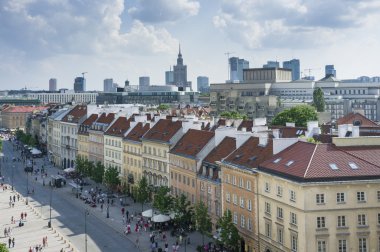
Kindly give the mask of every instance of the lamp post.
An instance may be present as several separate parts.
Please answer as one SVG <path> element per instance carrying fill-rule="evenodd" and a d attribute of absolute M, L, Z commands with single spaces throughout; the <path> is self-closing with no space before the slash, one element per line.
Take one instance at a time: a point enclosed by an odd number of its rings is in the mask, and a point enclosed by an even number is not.
<path fill-rule="evenodd" d="M 12 174 L 11 172 L 12 182 L 11 180 L 12 183 L 11 188 L 13 192 L 14 188 L 14 173 L 15 165 L 12 165 Z"/>
<path fill-rule="evenodd" d="M 26 187 L 27 192 L 26 199 L 26 205 L 28 205 L 28 201 L 29 191 L 29 181 L 28 183 L 29 179 L 28 180 L 29 176 L 29 173 L 27 170 L 27 174 Z"/>
<path fill-rule="evenodd" d="M 52 204 L 52 196 L 53 186 L 54 185 L 50 184 L 50 210 L 49 217 L 48 228 L 51 228 L 51 220 Z"/>
<path fill-rule="evenodd" d="M 106 218 L 109 218 L 109 203 L 107 203 L 107 207 L 106 211 L 107 209 L 107 214 Z"/>
<path fill-rule="evenodd" d="M 85 252 L 87 252 L 87 216 L 89 215 L 89 211 L 87 208 L 85 211 L 85 217 L 84 215 L 85 219 Z"/>
<path fill-rule="evenodd" d="M 0 179 L 2 176 L 2 163 L 4 155 L 3 153 L 0 153 Z"/>

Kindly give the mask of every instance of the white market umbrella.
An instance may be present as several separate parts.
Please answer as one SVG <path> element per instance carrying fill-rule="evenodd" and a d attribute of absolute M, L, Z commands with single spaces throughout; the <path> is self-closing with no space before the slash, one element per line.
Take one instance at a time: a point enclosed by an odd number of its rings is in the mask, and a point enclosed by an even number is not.
<path fill-rule="evenodd" d="M 170 217 L 166 215 L 160 214 L 153 216 L 152 221 L 158 223 L 166 222 L 170 220 Z"/>
<path fill-rule="evenodd" d="M 64 172 L 68 173 L 73 172 L 76 170 L 73 168 L 67 168 L 63 170 L 65 171 Z"/>
<path fill-rule="evenodd" d="M 142 211 L 142 216 L 147 218 L 151 218 L 153 215 L 153 210 L 151 209 L 149 209 L 147 210 L 143 212 Z"/>
<path fill-rule="evenodd" d="M 42 152 L 35 148 L 31 149 L 31 154 L 35 155 L 39 155 L 43 153 Z"/>

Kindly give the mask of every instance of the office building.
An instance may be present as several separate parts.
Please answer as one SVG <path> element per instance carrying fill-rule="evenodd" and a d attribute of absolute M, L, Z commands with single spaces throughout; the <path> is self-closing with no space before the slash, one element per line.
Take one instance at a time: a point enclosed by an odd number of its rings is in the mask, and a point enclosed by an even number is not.
<path fill-rule="evenodd" d="M 249 61 L 243 60 L 245 59 L 240 59 L 237 57 L 231 57 L 230 59 L 229 57 L 230 76 L 230 81 L 233 82 L 239 82 L 243 81 L 243 70 L 249 68 Z"/>
<path fill-rule="evenodd" d="M 289 61 L 284 61 L 283 64 L 283 68 L 288 69 L 290 69 L 292 72 L 292 80 L 299 80 L 300 78 L 300 63 L 299 59 L 293 59 Z"/>
<path fill-rule="evenodd" d="M 86 79 L 83 77 L 77 77 L 75 78 L 74 87 L 74 91 L 77 92 L 85 92 L 86 90 Z"/>
<path fill-rule="evenodd" d="M 103 91 L 106 92 L 116 92 L 115 86 L 113 82 L 113 79 L 111 78 L 109 79 L 105 79 L 104 82 L 104 87 Z"/>
<path fill-rule="evenodd" d="M 28 98 L 35 99 L 37 99 L 43 104 L 53 103 L 64 104 L 72 102 L 79 103 L 96 103 L 96 99 L 98 95 L 98 93 L 87 92 L 81 93 L 75 93 L 71 91 L 72 92 L 63 92 L 57 93 L 59 92 L 49 93 L 30 93 L 28 94 Z"/>
<path fill-rule="evenodd" d="M 49 81 L 49 91 L 57 91 L 57 79 L 53 78 L 52 77 Z"/>
<path fill-rule="evenodd" d="M 173 79 L 174 85 L 176 85 L 178 87 L 183 87 L 183 88 L 187 87 L 191 87 L 191 82 L 190 84 L 187 80 L 187 66 L 183 64 L 183 60 L 180 46 L 179 47 L 179 51 L 177 60 L 177 64 L 173 66 Z"/>
<path fill-rule="evenodd" d="M 139 87 L 145 87 L 150 86 L 150 77 L 148 76 L 141 76 L 143 77 L 139 77 Z"/>
<path fill-rule="evenodd" d="M 205 76 L 198 76 L 197 79 L 197 91 L 202 93 L 206 93 L 209 92 L 209 78 Z"/>
<path fill-rule="evenodd" d="M 334 77 L 336 77 L 336 71 L 334 67 L 334 65 L 326 65 L 325 68 L 325 76 L 330 76 L 330 75 Z"/>
<path fill-rule="evenodd" d="M 267 63 L 263 65 L 263 68 L 279 68 L 280 66 L 278 61 L 267 61 Z"/>
<path fill-rule="evenodd" d="M 174 81 L 174 73 L 171 69 L 171 66 L 169 71 L 165 71 L 165 84 L 168 85 L 173 85 Z"/>

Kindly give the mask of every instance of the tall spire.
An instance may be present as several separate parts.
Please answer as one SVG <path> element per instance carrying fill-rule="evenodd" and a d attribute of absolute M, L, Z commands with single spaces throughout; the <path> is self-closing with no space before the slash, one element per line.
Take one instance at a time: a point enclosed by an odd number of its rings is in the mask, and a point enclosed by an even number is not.
<path fill-rule="evenodd" d="M 179 52 L 178 57 L 182 57 L 181 51 L 181 47 L 179 42 Z"/>

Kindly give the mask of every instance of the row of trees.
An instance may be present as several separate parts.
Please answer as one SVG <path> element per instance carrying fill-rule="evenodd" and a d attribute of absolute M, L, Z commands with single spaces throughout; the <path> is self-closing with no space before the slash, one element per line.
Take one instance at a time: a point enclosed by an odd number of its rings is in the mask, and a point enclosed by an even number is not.
<path fill-rule="evenodd" d="M 189 230 L 189 227 L 194 226 L 202 235 L 202 241 L 204 246 L 204 236 L 211 236 L 212 226 L 211 218 L 208 213 L 208 209 L 204 202 L 200 201 L 193 207 L 190 202 L 184 194 L 174 197 L 170 193 L 170 189 L 165 186 L 160 186 L 155 191 L 153 202 L 153 208 L 164 214 L 174 213 L 174 222 L 178 229 L 185 232 Z M 232 217 L 230 212 L 226 211 L 224 216 L 219 219 L 218 224 L 221 230 L 219 242 L 233 251 L 237 249 L 240 239 L 236 226 L 232 224 Z M 149 201 L 149 196 L 151 192 L 146 177 L 142 177 L 142 179 L 138 182 L 136 199 L 141 204 L 143 212 L 143 205 Z"/>
<path fill-rule="evenodd" d="M 33 137 L 31 134 L 25 134 L 23 130 L 17 129 L 15 133 L 16 138 L 20 141 L 26 145 L 34 147 L 34 146 L 38 146 L 39 144 L 37 136 Z"/>
<path fill-rule="evenodd" d="M 102 183 L 104 182 L 110 190 L 115 190 L 117 186 L 121 183 L 118 170 L 114 167 L 110 167 L 106 169 L 105 169 L 104 165 L 100 162 L 95 163 L 86 159 L 84 159 L 79 156 L 76 159 L 76 168 L 77 170 L 82 176 L 91 178 L 94 182 L 98 183 Z"/>

